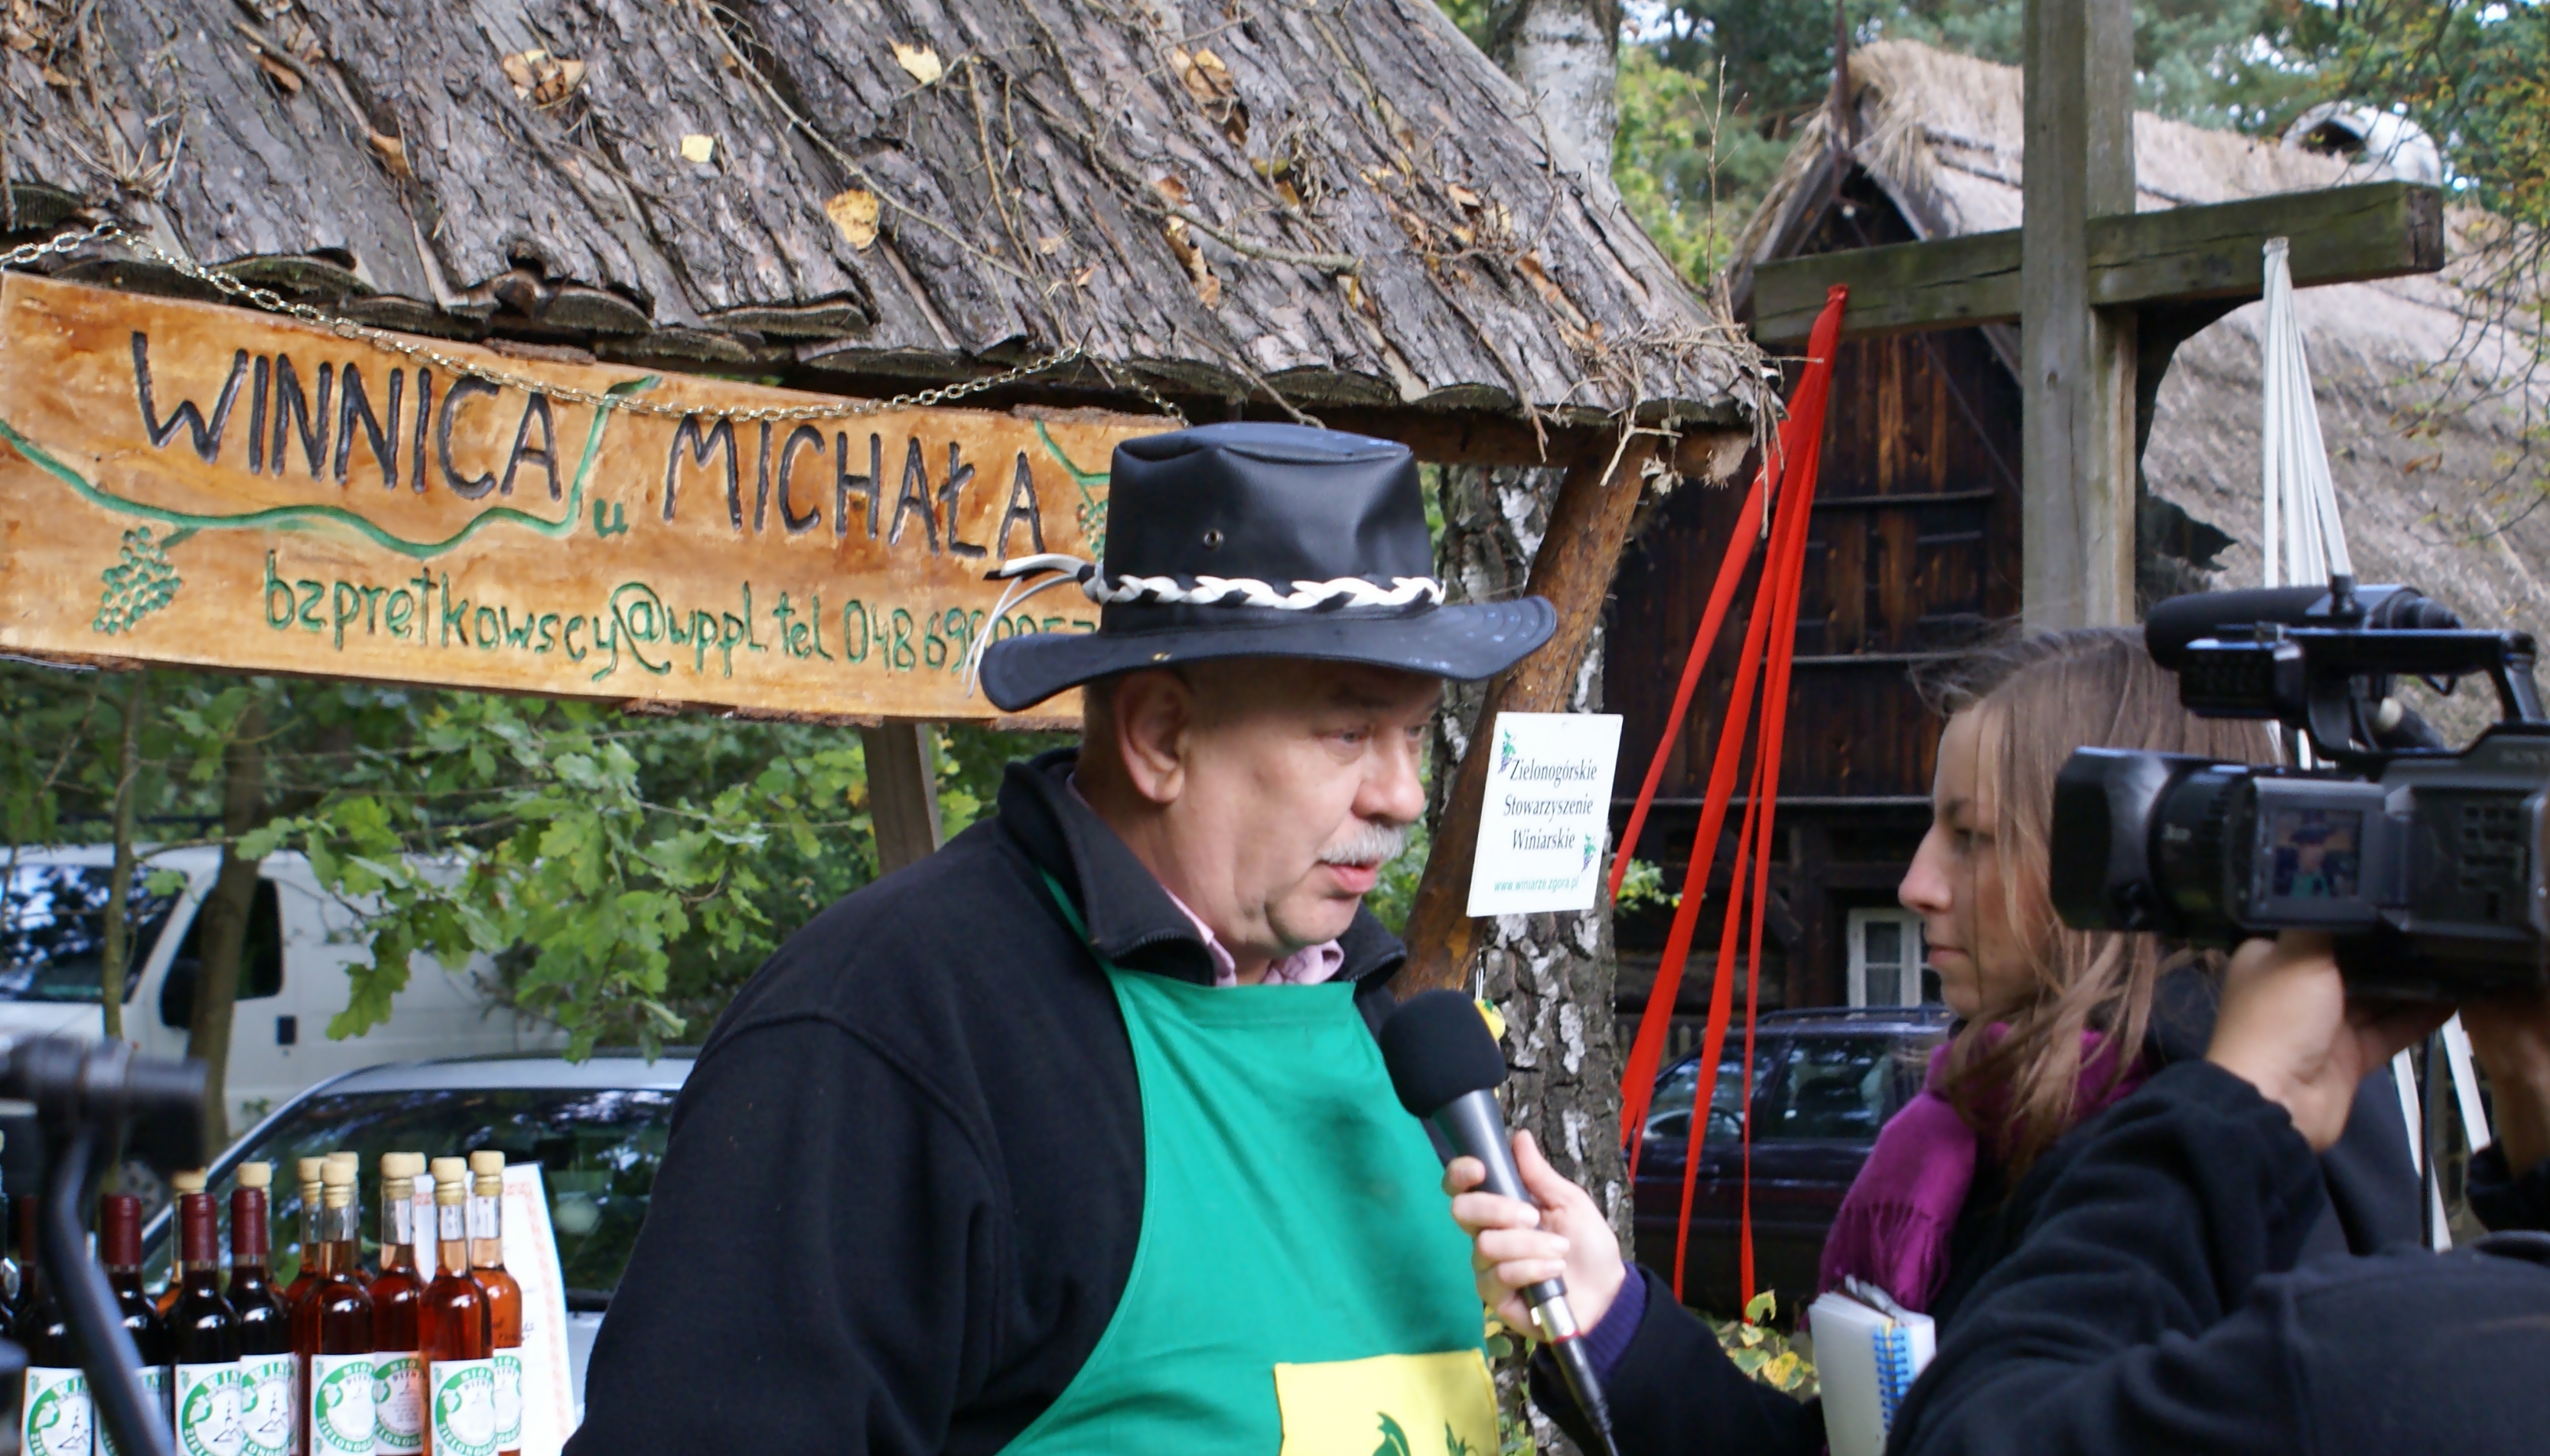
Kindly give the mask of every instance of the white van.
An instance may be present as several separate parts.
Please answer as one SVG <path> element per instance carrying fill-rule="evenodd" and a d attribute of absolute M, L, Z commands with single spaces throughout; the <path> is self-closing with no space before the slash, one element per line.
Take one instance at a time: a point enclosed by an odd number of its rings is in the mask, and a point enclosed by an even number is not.
<path fill-rule="evenodd" d="M 325 1027 L 349 1003 L 348 965 L 368 961 L 359 913 L 320 887 L 305 857 L 279 852 L 263 860 L 246 930 L 226 1082 L 231 1124 L 243 1128 L 312 1085 L 348 1071 L 384 1062 L 557 1049 L 566 1039 L 558 1028 L 491 1002 L 481 985 L 494 969 L 483 956 L 454 971 L 421 954 L 412 959 L 409 987 L 393 999 L 391 1019 L 356 1039 L 331 1040 Z M 109 845 L 0 849 L 0 1034 L 70 1034 L 94 1039 L 103 1035 L 100 973 L 113 853 Z M 220 849 L 142 850 L 132 898 L 135 933 L 123 1018 L 125 1035 L 145 1055 L 182 1057 L 190 1027 L 203 904 L 219 873 Z M 184 875 L 185 885 L 174 894 L 150 894 L 147 881 L 159 869 Z"/>

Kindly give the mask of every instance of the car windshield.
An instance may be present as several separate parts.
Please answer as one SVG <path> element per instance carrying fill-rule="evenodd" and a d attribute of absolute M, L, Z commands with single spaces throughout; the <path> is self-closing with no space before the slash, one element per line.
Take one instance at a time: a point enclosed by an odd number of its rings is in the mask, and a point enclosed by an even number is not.
<path fill-rule="evenodd" d="M 1652 1098 L 1643 1135 L 1647 1138 L 1682 1143 L 1690 1138 L 1690 1117 L 1698 1083 L 1699 1058 L 1694 1057 L 1672 1066 L 1660 1079 Z M 1707 1137 L 1716 1143 L 1740 1136 L 1744 1086 L 1741 1044 L 1730 1038 L 1721 1060 L 1712 1102 Z M 1756 1047 L 1756 1088 L 1769 1076 L 1771 1061 L 1768 1047 Z"/>
<path fill-rule="evenodd" d="M 111 901 L 111 871 L 107 867 L 49 864 L 19 864 L 0 867 L 0 1002 L 101 1003 L 106 911 Z M 126 900 L 132 931 L 124 992 L 129 1002 L 141 978 L 139 971 L 166 922 L 173 900 L 147 890 L 147 866 L 136 878 Z"/>
<path fill-rule="evenodd" d="M 345 1149 L 359 1154 L 363 1173 L 363 1252 L 367 1264 L 377 1264 L 379 1157 L 389 1151 L 422 1151 L 430 1156 L 483 1149 L 503 1150 L 509 1163 L 539 1164 L 570 1306 L 597 1309 L 616 1287 L 643 1218 L 656 1170 L 666 1144 L 674 1093 L 669 1090 L 480 1090 L 460 1089 L 344 1093 L 313 1097 L 225 1158 L 228 1165 L 260 1159 L 275 1165 L 272 1210 L 278 1278 L 290 1280 L 300 1268 L 300 1198 L 294 1172 L 298 1159 Z M 164 1276 L 170 1256 L 167 1222 L 158 1223 L 148 1258 L 153 1280 Z M 233 1181 L 226 1168 L 211 1190 L 226 1200 Z"/>

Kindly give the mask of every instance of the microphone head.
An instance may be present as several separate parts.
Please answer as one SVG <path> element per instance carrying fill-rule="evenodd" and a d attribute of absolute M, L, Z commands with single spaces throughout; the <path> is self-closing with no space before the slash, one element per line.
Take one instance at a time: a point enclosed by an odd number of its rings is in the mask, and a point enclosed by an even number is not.
<path fill-rule="evenodd" d="M 1466 1094 L 1495 1088 L 1506 1080 L 1507 1070 L 1501 1051 L 1475 1002 L 1456 990 L 1438 990 L 1419 995 L 1400 1005 L 1383 1024 L 1378 1039 L 1395 1091 L 1404 1108 L 1419 1118 L 1427 1117 Z"/>
<path fill-rule="evenodd" d="M 2156 664 L 2175 671 L 2184 665 L 2186 647 L 2196 639 L 2222 636 L 2227 631 L 2245 636 L 2259 622 L 2301 627 L 2312 607 L 2330 595 L 2323 585 L 2244 589 L 2187 594 L 2155 604 L 2147 611 L 2144 629 L 2147 651 Z"/>

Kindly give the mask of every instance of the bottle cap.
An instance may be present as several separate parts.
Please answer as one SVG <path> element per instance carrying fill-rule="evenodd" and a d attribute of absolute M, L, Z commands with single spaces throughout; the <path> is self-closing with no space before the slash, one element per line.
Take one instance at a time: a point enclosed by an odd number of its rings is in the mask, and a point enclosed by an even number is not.
<path fill-rule="evenodd" d="M 302 1157 L 297 1160 L 296 1167 L 299 1182 L 306 1188 L 320 1184 L 322 1180 L 322 1170 L 326 1161 L 323 1157 Z"/>
<path fill-rule="evenodd" d="M 506 1166 L 506 1155 L 500 1150 L 480 1150 L 469 1153 L 467 1161 L 470 1170 L 477 1175 L 501 1174 Z"/>
<path fill-rule="evenodd" d="M 351 1188 L 357 1180 L 357 1167 L 350 1159 L 342 1162 L 330 1158 L 323 1166 L 321 1182 L 327 1189 Z"/>
<path fill-rule="evenodd" d="M 272 1179 L 272 1164 L 260 1161 L 252 1161 L 239 1164 L 235 1170 L 237 1185 L 242 1188 L 256 1189 L 265 1189 L 270 1187 Z"/>
<path fill-rule="evenodd" d="M 415 1152 L 388 1152 L 381 1155 L 379 1159 L 380 1171 L 386 1179 L 411 1180 L 426 1171 L 427 1164 L 423 1154 Z"/>
<path fill-rule="evenodd" d="M 448 1156 L 435 1158 L 432 1163 L 432 1172 L 435 1186 L 435 1199 L 438 1205 L 457 1205 L 465 1202 L 469 1191 L 469 1178 L 465 1160 L 459 1157 Z"/>
<path fill-rule="evenodd" d="M 200 1169 L 179 1170 L 170 1175 L 170 1186 L 177 1195 L 203 1194 L 207 1187 L 207 1176 L 205 1170 Z"/>
<path fill-rule="evenodd" d="M 322 1197 L 325 1208 L 333 1210 L 348 1208 L 352 1204 L 355 1192 L 350 1178 L 341 1183 L 331 1183 L 325 1186 Z"/>

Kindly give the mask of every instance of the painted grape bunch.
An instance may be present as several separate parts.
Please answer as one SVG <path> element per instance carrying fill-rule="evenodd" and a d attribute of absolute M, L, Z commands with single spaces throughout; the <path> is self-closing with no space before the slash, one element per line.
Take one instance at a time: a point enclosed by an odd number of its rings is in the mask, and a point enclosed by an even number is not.
<path fill-rule="evenodd" d="M 147 525 L 125 532 L 119 562 L 102 572 L 103 593 L 93 630 L 110 635 L 130 631 L 145 618 L 168 604 L 178 592 L 183 580 Z"/>

